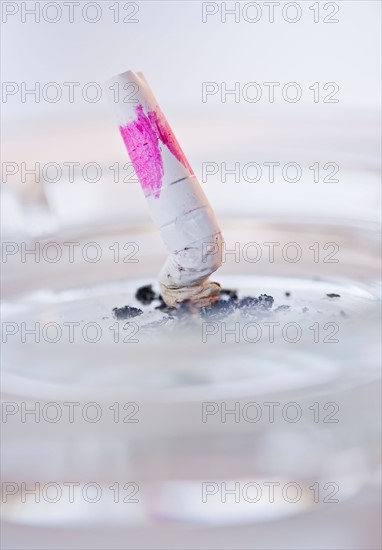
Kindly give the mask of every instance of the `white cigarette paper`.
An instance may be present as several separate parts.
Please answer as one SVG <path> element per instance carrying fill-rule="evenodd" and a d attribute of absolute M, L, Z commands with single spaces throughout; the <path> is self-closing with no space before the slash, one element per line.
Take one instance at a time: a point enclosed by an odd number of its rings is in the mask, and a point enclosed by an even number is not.
<path fill-rule="evenodd" d="M 158 276 L 162 295 L 166 304 L 172 307 L 177 306 L 185 300 L 189 300 L 198 307 L 205 306 L 219 298 L 220 284 L 209 281 L 208 277 L 222 265 L 223 239 L 215 215 L 202 189 L 142 73 L 126 72 L 118 75 L 109 81 L 107 87 L 109 95 L 116 108 L 119 128 L 149 206 L 152 219 L 158 228 L 169 253 L 168 257 Z"/>

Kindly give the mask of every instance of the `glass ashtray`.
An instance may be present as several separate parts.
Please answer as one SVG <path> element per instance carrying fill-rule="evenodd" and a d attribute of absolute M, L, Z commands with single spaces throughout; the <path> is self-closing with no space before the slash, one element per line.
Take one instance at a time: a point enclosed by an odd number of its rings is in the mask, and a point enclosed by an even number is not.
<path fill-rule="evenodd" d="M 85 526 L 112 525 L 133 529 L 157 523 L 208 526 L 258 524 L 323 509 L 330 504 L 316 497 L 312 487 L 333 484 L 340 503 L 346 506 L 367 487 L 374 486 L 378 463 L 378 367 L 379 301 L 377 251 L 378 239 L 373 227 L 333 226 L 310 220 L 301 222 L 237 219 L 223 220 L 226 247 L 225 262 L 213 279 L 242 296 L 273 296 L 272 307 L 249 317 L 236 316 L 218 321 L 193 314 L 191 323 L 181 323 L 152 305 L 144 306 L 134 296 L 140 286 L 151 284 L 157 290 L 155 277 L 166 255 L 157 233 L 145 226 L 61 235 L 39 242 L 46 254 L 69 249 L 64 243 L 77 243 L 73 261 L 42 261 L 22 263 L 22 255 L 10 254 L 5 271 L 3 311 L 4 356 L 3 373 L 6 419 L 2 432 L 8 443 L 3 457 L 4 479 L 17 483 L 63 483 L 75 480 L 80 484 L 97 483 L 103 497 L 98 502 L 62 502 L 59 514 L 51 501 L 20 503 L 19 494 L 8 498 L 2 509 L 6 522 L 32 526 Z M 268 487 L 271 482 L 284 486 L 293 483 L 301 489 L 302 497 L 293 504 L 278 494 L 272 504 L 267 500 L 222 503 L 220 489 L 224 486 Z M 129 485 L 129 489 L 139 488 L 139 499 L 126 506 L 114 500 L 112 487 Z M 142 308 L 144 314 L 125 320 L 115 320 L 112 309 L 126 305 Z M 204 502 L 204 485 L 220 491 Z M 93 261 L 97 250 L 103 251 L 99 261 Z M 277 243 L 270 259 L 270 243 Z M 262 255 L 254 262 L 254 251 Z"/>

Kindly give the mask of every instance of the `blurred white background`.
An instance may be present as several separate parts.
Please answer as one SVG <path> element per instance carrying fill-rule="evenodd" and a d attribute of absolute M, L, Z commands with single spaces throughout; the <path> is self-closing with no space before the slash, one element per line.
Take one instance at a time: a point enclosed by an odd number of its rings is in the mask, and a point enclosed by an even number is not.
<path fill-rule="evenodd" d="M 263 199 L 259 208 L 259 185 L 231 179 L 223 186 L 220 173 L 205 179 L 205 189 L 220 215 L 239 213 L 261 217 L 269 204 L 276 215 L 287 215 L 291 202 L 299 201 L 300 211 L 308 216 L 327 213 L 330 218 L 379 220 L 379 188 L 378 183 L 380 136 L 379 123 L 380 75 L 380 3 L 351 1 L 331 3 L 300 2 L 296 7 L 285 1 L 272 7 L 264 3 L 232 2 L 167 2 L 118 3 L 118 9 L 111 1 L 73 6 L 73 20 L 71 24 L 69 6 L 56 7 L 43 2 L 36 3 L 36 14 L 28 14 L 34 2 L 3 2 L 2 63 L 3 93 L 3 161 L 18 163 L 17 173 L 3 176 L 6 183 L 14 183 L 22 200 L 28 200 L 28 185 L 19 186 L 22 161 L 27 169 L 55 161 L 64 169 L 59 182 L 46 185 L 44 191 L 50 207 L 63 224 L 90 221 L 98 223 L 119 217 L 127 222 L 148 214 L 137 184 L 113 185 L 111 164 L 129 161 L 115 125 L 112 109 L 100 88 L 111 75 L 130 69 L 144 72 L 199 178 L 203 179 L 203 163 L 208 162 L 247 162 L 296 162 L 303 166 L 302 180 L 292 187 L 276 173 L 276 186 L 260 185 Z M 61 166 L 66 162 L 97 162 L 103 166 L 102 182 L 88 184 L 77 173 L 75 184 L 59 185 L 68 181 L 68 170 Z M 310 165 L 332 161 L 339 165 L 341 176 L 336 184 L 313 185 Z M 22 89 L 44 88 L 49 83 L 57 83 L 62 97 L 55 103 L 48 102 L 41 91 L 38 102 L 32 94 L 23 95 Z M 4 214 L 10 230 L 27 231 L 22 214 L 7 200 Z M 302 91 L 301 100 L 293 104 L 283 99 L 281 90 L 288 82 L 297 82 Z M 242 90 L 251 81 L 261 86 L 263 97 L 256 103 L 246 101 Z M 240 93 L 237 103 L 231 94 L 222 102 L 223 82 L 229 90 L 237 84 Z M 205 82 L 216 83 L 218 93 L 202 99 L 203 86 Z M 95 81 L 100 95 L 94 103 L 82 98 L 83 89 L 92 99 L 97 89 L 85 87 Z M 278 82 L 273 103 L 268 100 L 267 82 Z M 319 86 L 318 103 L 312 99 L 314 82 Z M 69 83 L 78 83 L 73 90 L 73 102 L 69 102 Z M 47 90 L 50 98 L 55 98 L 56 88 Z M 337 103 L 322 102 L 329 94 Z M 35 175 L 25 177 L 32 186 Z M 256 24 L 246 21 L 258 17 Z"/>
<path fill-rule="evenodd" d="M 246 22 L 244 8 L 250 2 L 243 2 L 236 8 L 240 22 L 235 22 L 235 16 L 227 14 L 226 23 L 222 23 L 223 6 L 211 1 L 218 11 L 215 15 L 206 15 L 207 22 L 202 23 L 202 13 L 207 11 L 202 2 L 138 2 L 139 11 L 133 17 L 138 23 L 114 23 L 115 9 L 112 2 L 99 2 L 99 21 L 91 24 L 84 21 L 80 6 L 76 6 L 73 23 L 68 22 L 69 7 L 62 6 L 62 18 L 54 24 L 43 20 L 43 2 L 40 3 L 41 21 L 35 24 L 33 15 L 25 15 L 25 23 L 21 23 L 23 2 L 3 2 L 3 21 L 7 4 L 16 4 L 20 10 L 14 15 L 9 15 L 3 27 L 3 46 L 2 73 L 3 81 L 30 82 L 102 82 L 115 74 L 129 69 L 145 71 L 165 110 L 179 106 L 197 108 L 204 115 L 209 107 L 201 105 L 201 81 L 251 82 L 271 81 L 308 83 L 336 81 L 341 89 L 341 106 L 369 110 L 379 108 L 380 86 L 380 53 L 379 49 L 380 3 L 372 1 L 333 2 L 324 9 L 325 4 L 320 3 L 320 22 L 314 24 L 313 2 L 302 2 L 298 5 L 301 11 L 301 20 L 291 23 L 283 20 L 282 9 L 287 2 L 280 2 L 274 9 L 274 23 L 269 23 L 269 9 L 260 2 L 261 16 L 257 23 Z M 58 105 L 27 103 L 21 106 L 17 100 L 8 102 L 3 112 L 7 118 L 46 115 L 58 116 Z M 97 106 L 77 103 L 73 106 L 60 104 L 62 114 L 69 116 L 76 109 L 80 115 L 88 113 L 95 118 L 107 107 L 105 102 Z M 120 19 L 133 11 L 122 7 L 130 3 L 120 2 Z M 262 104 L 249 106 L 242 103 L 243 107 L 258 113 L 262 111 Z M 223 2 L 228 10 L 234 8 L 236 2 Z M 338 23 L 323 23 L 324 18 L 338 19 Z M 296 12 L 292 6 L 287 13 L 292 20 Z M 96 17 L 97 11 L 89 8 L 89 18 Z M 52 19 L 56 13 L 53 6 L 47 13 Z M 249 17 L 254 17 L 255 12 L 247 8 Z M 29 10 L 34 2 L 26 2 Z"/>
<path fill-rule="evenodd" d="M 35 176 L 29 174 L 20 188 L 21 162 L 28 169 L 51 162 L 59 163 L 63 172 L 58 182 L 43 186 L 44 199 L 63 225 L 84 222 L 100 223 L 119 218 L 127 222 L 147 217 L 146 208 L 137 183 L 113 184 L 113 173 L 108 167 L 116 162 L 123 163 L 129 161 L 115 125 L 112 109 L 100 88 L 111 75 L 130 69 L 144 72 L 199 178 L 203 179 L 203 163 L 208 162 L 242 162 L 298 162 L 303 168 L 301 182 L 290 185 L 276 172 L 275 185 L 262 185 L 229 179 L 223 186 L 221 173 L 207 178 L 204 186 L 219 215 L 243 214 L 261 217 L 270 205 L 275 215 L 287 215 L 292 202 L 305 215 L 327 214 L 331 218 L 379 220 L 379 150 L 380 44 L 379 25 L 381 4 L 373 1 L 324 3 L 302 2 L 295 7 L 286 1 L 274 6 L 273 24 L 269 5 L 260 3 L 168 2 L 119 3 L 118 9 L 110 2 L 72 6 L 74 19 L 71 24 L 69 6 L 56 7 L 43 2 L 36 3 L 36 15 L 24 13 L 34 6 L 33 2 L 3 2 L 2 62 L 3 98 L 2 156 L 4 162 L 17 162 L 18 168 L 13 176 L 3 172 L 3 182 L 15 184 L 20 201 L 36 201 Z M 96 163 L 104 167 L 100 183 L 85 182 L 78 171 L 75 184 L 69 184 L 64 162 Z M 33 231 L 12 197 L 5 195 L 5 229 L 18 232 Z M 310 168 L 316 161 L 322 165 L 329 161 L 339 164 L 341 176 L 336 184 L 314 185 Z M 48 102 L 41 91 L 38 102 L 32 94 L 23 95 L 22 89 L 44 88 L 49 83 L 57 83 L 62 97 L 55 103 Z M 303 92 L 297 104 L 284 101 L 281 90 L 288 82 L 297 82 Z M 242 90 L 251 81 L 261 86 L 262 98 L 256 103 L 246 101 Z M 203 86 L 205 82 L 216 83 L 218 93 L 202 99 Z M 237 103 L 231 94 L 222 102 L 223 82 L 228 90 L 237 85 L 240 93 Z M 82 98 L 83 89 L 92 99 L 97 89 L 85 87 L 95 81 L 100 95 L 95 103 Z M 273 103 L 268 100 L 267 82 L 278 82 Z M 313 99 L 313 83 L 318 83 L 320 95 L 316 103 Z M 73 102 L 69 102 L 69 86 L 63 83 L 78 83 L 73 89 Z M 55 87 L 46 90 L 50 98 L 55 98 Z M 328 94 L 338 103 L 323 103 Z M 263 201 L 257 201 L 260 187 Z M 245 20 L 259 18 L 255 24 Z"/>

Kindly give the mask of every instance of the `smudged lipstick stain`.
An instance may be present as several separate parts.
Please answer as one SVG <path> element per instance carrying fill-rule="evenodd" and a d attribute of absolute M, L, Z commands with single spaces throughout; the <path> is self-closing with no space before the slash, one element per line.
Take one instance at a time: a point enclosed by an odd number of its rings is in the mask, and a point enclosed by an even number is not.
<path fill-rule="evenodd" d="M 152 111 L 148 112 L 148 116 L 152 123 L 155 127 L 157 132 L 158 137 L 163 144 L 167 146 L 170 151 L 184 167 L 188 169 L 191 175 L 193 175 L 193 171 L 187 160 L 185 155 L 182 150 L 171 129 L 165 117 L 162 112 L 158 109 L 157 111 Z"/>
<path fill-rule="evenodd" d="M 152 194 L 155 198 L 159 198 L 161 189 L 164 172 L 160 143 L 166 146 L 179 162 L 193 175 L 193 172 L 165 117 L 159 109 L 155 111 L 150 111 L 145 115 L 142 105 L 138 105 L 135 109 L 136 113 L 136 119 L 131 122 L 119 127 L 120 132 L 137 175 L 146 196 Z"/>

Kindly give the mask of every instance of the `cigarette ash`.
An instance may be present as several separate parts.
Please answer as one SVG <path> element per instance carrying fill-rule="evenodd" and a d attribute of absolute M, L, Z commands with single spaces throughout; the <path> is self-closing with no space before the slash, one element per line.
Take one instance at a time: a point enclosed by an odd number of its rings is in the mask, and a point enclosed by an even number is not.
<path fill-rule="evenodd" d="M 237 291 L 234 290 L 222 289 L 220 299 L 207 307 L 201 308 L 200 313 L 201 317 L 205 320 L 222 320 L 230 316 L 236 312 L 243 317 L 251 317 L 257 314 L 271 309 L 274 302 L 274 298 L 266 294 L 262 294 L 258 297 L 246 296 L 241 299 L 239 299 Z"/>
<path fill-rule="evenodd" d="M 112 313 L 113 317 L 118 320 L 123 320 L 131 318 L 133 318 L 142 314 L 143 312 L 141 309 L 126 305 L 125 306 L 118 308 L 117 307 L 113 308 Z"/>
<path fill-rule="evenodd" d="M 147 286 L 139 287 L 137 291 L 135 296 L 138 301 L 143 305 L 149 305 L 157 298 L 157 294 L 155 292 L 152 287 L 152 285 L 145 285 Z"/>
<path fill-rule="evenodd" d="M 265 316 L 283 314 L 292 310 L 291 305 L 280 304 L 275 307 L 273 296 L 264 293 L 257 296 L 246 296 L 240 297 L 237 290 L 222 288 L 220 294 L 220 298 L 208 307 L 196 308 L 191 302 L 186 300 L 178 308 L 168 307 L 160 294 L 155 291 L 151 285 L 146 285 L 138 288 L 135 294 L 135 299 L 143 308 L 128 305 L 113 308 L 112 313 L 114 318 L 118 320 L 126 320 L 133 319 L 141 324 L 142 328 L 153 328 L 157 326 L 177 326 L 182 327 L 192 325 L 197 325 L 202 321 L 222 321 L 236 319 L 241 320 L 261 318 Z M 328 293 L 327 298 L 340 298 L 340 294 Z M 304 314 L 308 312 L 310 308 L 304 307 L 298 311 Z M 290 299 L 291 293 L 287 290 L 283 295 Z M 346 314 L 341 310 L 341 316 Z"/>
<path fill-rule="evenodd" d="M 112 310 L 113 317 L 118 320 L 127 320 L 139 317 L 146 313 L 150 313 L 150 319 L 146 319 L 147 323 L 143 323 L 146 327 L 164 324 L 168 320 L 173 319 L 175 315 L 179 315 L 180 311 L 175 308 L 171 308 L 167 306 L 160 295 L 153 290 L 152 285 L 146 285 L 138 288 L 135 294 L 135 299 L 145 308 L 143 309 L 129 305 L 125 305 L 121 307 L 114 307 Z M 152 315 L 156 312 L 162 315 Z M 148 308 L 147 306 L 152 306 Z"/>
<path fill-rule="evenodd" d="M 185 301 L 177 308 L 168 307 L 160 294 L 156 292 L 150 284 L 137 288 L 135 298 L 144 309 L 128 305 L 113 308 L 112 313 L 117 320 L 126 320 L 136 318 L 145 313 L 151 315 L 146 319 L 147 323 L 142 322 L 143 326 L 150 327 L 166 324 L 175 325 L 195 324 L 203 320 L 222 321 L 234 316 L 245 318 L 252 318 L 271 311 L 274 303 L 274 298 L 266 294 L 261 294 L 257 297 L 253 296 L 246 296 L 239 298 L 238 290 L 228 289 L 221 289 L 220 299 L 207 307 L 197 308 L 189 301 Z M 289 305 L 281 305 L 273 311 L 283 311 L 289 309 Z"/>

